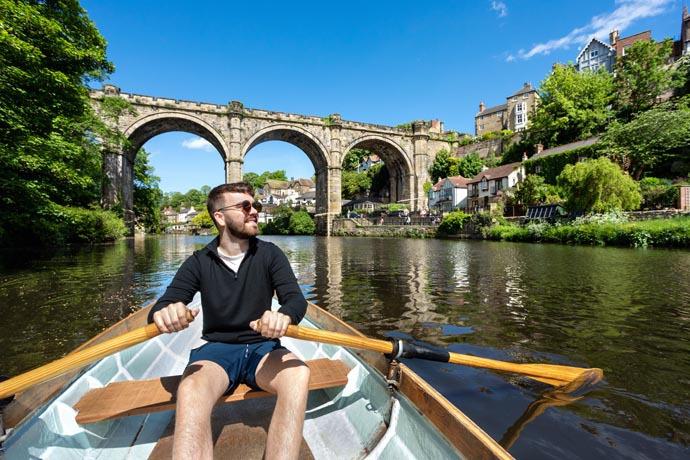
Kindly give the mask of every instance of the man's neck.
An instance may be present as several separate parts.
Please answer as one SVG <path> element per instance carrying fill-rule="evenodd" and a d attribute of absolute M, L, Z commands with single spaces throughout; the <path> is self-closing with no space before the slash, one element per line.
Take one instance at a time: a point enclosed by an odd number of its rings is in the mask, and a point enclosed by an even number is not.
<path fill-rule="evenodd" d="M 225 230 L 220 237 L 219 244 L 219 248 L 225 255 L 230 256 L 236 256 L 247 251 L 249 247 L 249 239 L 244 239 L 238 238 L 230 234 Z"/>

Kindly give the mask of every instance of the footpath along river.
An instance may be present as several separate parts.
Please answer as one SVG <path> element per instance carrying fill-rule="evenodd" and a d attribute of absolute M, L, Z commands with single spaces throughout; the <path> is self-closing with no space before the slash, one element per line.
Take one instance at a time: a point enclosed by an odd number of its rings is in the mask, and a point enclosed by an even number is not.
<path fill-rule="evenodd" d="M 580 400 L 567 406 L 546 408 L 536 419 L 528 420 L 545 386 L 518 377 L 446 364 L 409 361 L 409 365 L 495 438 L 507 444 L 514 457 L 529 459 L 631 459 L 690 458 L 690 251 L 585 247 L 487 242 L 369 238 L 266 237 L 285 250 L 307 298 L 349 322 L 363 332 L 374 337 L 409 336 L 458 352 L 520 362 L 547 362 L 605 369 L 606 380 Z M 171 235 L 134 238 L 106 246 L 33 254 L 18 250 L 0 252 L 0 374 L 15 375 L 63 355 L 107 326 L 161 294 L 182 261 L 211 238 Z"/>

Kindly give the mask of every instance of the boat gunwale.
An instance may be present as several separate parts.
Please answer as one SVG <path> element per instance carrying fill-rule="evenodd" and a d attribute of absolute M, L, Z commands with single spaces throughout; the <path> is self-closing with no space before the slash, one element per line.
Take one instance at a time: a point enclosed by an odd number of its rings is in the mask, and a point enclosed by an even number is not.
<path fill-rule="evenodd" d="M 459 409 L 449 401 L 420 376 L 404 364 L 400 363 L 398 392 L 406 397 L 419 412 L 424 415 L 437 430 L 463 455 L 469 458 L 488 459 L 512 459 L 513 457 Z M 46 403 L 72 383 L 88 366 L 57 377 L 18 394 L 12 402 L 6 406 L 1 415 L 6 428 L 16 427 L 32 415 Z M 76 352 L 147 324 L 147 314 L 155 302 L 151 302 L 114 324 L 73 350 L 69 354 Z M 315 304 L 308 302 L 307 316 L 314 323 L 329 330 L 365 337 L 362 333 L 341 319 Z M 389 363 L 380 353 L 351 349 L 358 357 L 386 378 Z"/>

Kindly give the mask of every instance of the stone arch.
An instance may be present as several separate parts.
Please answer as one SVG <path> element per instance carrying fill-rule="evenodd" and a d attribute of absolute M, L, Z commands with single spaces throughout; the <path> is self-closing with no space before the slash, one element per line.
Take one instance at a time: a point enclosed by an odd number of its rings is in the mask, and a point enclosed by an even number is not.
<path fill-rule="evenodd" d="M 307 156 L 314 166 L 316 172 L 323 170 L 328 167 L 328 150 L 323 144 L 320 139 L 308 131 L 298 126 L 287 124 L 273 124 L 256 132 L 245 142 L 241 151 L 242 160 L 250 150 L 263 142 L 272 141 L 281 141 L 289 143 L 301 149 Z"/>
<path fill-rule="evenodd" d="M 412 179 L 414 167 L 404 149 L 392 139 L 383 136 L 372 134 L 367 134 L 356 139 L 349 144 L 343 151 L 343 155 L 341 159 L 341 165 L 349 151 L 354 148 L 360 148 L 369 150 L 380 156 L 383 160 L 390 175 L 389 182 L 389 202 L 404 202 L 410 205 L 413 210 L 415 206 L 413 188 L 414 184 Z"/>
<path fill-rule="evenodd" d="M 134 156 L 144 143 L 157 135 L 173 131 L 178 131 L 187 132 L 198 135 L 214 146 L 220 155 L 223 162 L 227 156 L 228 149 L 225 141 L 221 135 L 214 127 L 202 119 L 185 113 L 170 111 L 164 112 L 157 112 L 138 119 L 123 132 L 124 136 L 129 140 L 130 144 L 127 154 L 130 160 L 133 160 Z"/>
<path fill-rule="evenodd" d="M 299 148 L 306 154 L 314 166 L 316 179 L 316 213 L 318 217 L 329 211 L 329 159 L 328 150 L 318 137 L 301 127 L 289 124 L 280 123 L 270 125 L 254 133 L 244 144 L 241 150 L 241 158 L 244 159 L 247 153 L 254 147 L 266 141 L 281 141 L 289 143 Z"/>

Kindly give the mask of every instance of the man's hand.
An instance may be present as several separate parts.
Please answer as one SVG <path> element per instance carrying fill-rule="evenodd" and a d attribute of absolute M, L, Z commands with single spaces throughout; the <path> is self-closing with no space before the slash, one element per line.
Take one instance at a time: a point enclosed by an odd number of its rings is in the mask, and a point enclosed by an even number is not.
<path fill-rule="evenodd" d="M 261 333 L 262 336 L 269 338 L 280 338 L 285 334 L 291 321 L 290 317 L 284 314 L 274 311 L 269 310 L 264 312 L 261 319 L 250 322 L 250 327 L 255 331 Z"/>
<path fill-rule="evenodd" d="M 187 311 L 186 305 L 181 302 L 177 302 L 168 305 L 168 306 L 154 313 L 153 320 L 161 333 L 170 333 L 180 331 L 188 327 L 189 323 L 186 313 Z M 195 318 L 199 312 L 199 308 L 189 310 Z"/>

